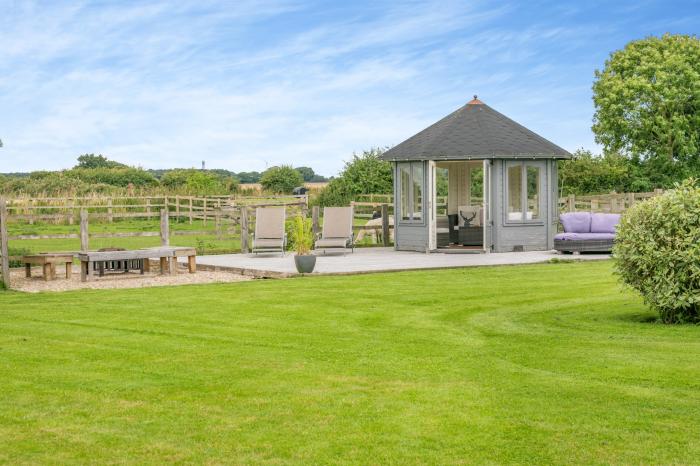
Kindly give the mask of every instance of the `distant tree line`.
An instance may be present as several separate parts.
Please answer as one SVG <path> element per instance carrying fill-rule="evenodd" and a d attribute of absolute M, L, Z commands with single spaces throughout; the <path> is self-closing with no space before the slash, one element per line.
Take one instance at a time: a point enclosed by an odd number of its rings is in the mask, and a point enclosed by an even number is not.
<path fill-rule="evenodd" d="M 272 180 L 279 178 L 279 171 L 292 173 L 281 186 L 278 182 L 268 183 L 266 189 L 273 192 L 291 192 L 294 187 L 299 186 L 308 181 L 322 181 L 327 179 L 317 174 L 309 167 L 273 167 L 263 172 L 244 172 L 238 173 L 221 169 L 206 170 L 194 169 L 178 169 L 148 170 L 128 166 L 99 154 L 83 154 L 78 157 L 76 166 L 71 169 L 56 171 L 39 171 L 28 173 L 18 173 L 0 174 L 0 193 L 7 193 L 35 195 L 46 195 L 72 193 L 79 195 L 98 193 L 106 194 L 121 191 L 157 191 L 187 194 L 227 194 L 237 192 L 240 183 L 264 183 L 265 179 Z"/>

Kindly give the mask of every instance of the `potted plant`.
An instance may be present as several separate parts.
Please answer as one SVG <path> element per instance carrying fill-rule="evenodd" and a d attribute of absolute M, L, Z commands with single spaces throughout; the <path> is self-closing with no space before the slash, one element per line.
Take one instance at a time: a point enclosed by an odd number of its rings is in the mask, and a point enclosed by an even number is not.
<path fill-rule="evenodd" d="M 316 256 L 310 253 L 313 243 L 313 237 L 311 219 L 307 218 L 299 213 L 293 220 L 291 234 L 294 247 L 296 254 L 294 258 L 296 268 L 299 273 L 311 273 L 314 269 L 316 261 Z"/>

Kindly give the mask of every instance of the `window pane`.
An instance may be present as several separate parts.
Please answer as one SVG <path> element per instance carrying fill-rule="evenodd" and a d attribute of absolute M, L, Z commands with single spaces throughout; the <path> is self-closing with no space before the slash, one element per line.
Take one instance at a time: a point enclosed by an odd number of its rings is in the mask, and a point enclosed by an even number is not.
<path fill-rule="evenodd" d="M 522 221 L 523 217 L 522 212 L 522 168 L 520 164 L 508 167 L 507 172 L 508 204 L 507 212 L 509 221 Z"/>
<path fill-rule="evenodd" d="M 400 200 L 401 218 L 404 220 L 410 220 L 410 216 L 411 214 L 409 206 L 410 180 L 410 164 L 399 164 L 400 188 Z"/>
<path fill-rule="evenodd" d="M 533 166 L 527 166 L 527 220 L 540 219 L 540 210 L 539 206 L 540 202 L 540 168 Z"/>
<path fill-rule="evenodd" d="M 413 172 L 412 180 L 413 190 L 413 219 L 420 220 L 422 216 L 423 171 L 423 166 L 422 162 L 412 164 Z"/>
<path fill-rule="evenodd" d="M 470 168 L 470 205 L 475 206 L 481 205 L 483 201 L 483 166 L 476 167 L 474 166 Z"/>

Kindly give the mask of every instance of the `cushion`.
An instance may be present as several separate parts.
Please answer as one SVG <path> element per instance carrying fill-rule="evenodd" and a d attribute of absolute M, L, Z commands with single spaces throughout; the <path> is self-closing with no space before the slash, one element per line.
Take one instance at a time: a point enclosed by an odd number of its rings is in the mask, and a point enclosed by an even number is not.
<path fill-rule="evenodd" d="M 282 249 L 285 241 L 282 239 L 280 239 L 254 238 L 254 248 L 277 248 Z"/>
<path fill-rule="evenodd" d="M 576 240 L 581 241 L 594 240 L 612 240 L 616 237 L 614 233 L 560 233 L 555 235 L 554 240 Z"/>
<path fill-rule="evenodd" d="M 570 213 L 564 213 L 560 215 L 560 221 L 564 227 L 564 231 L 568 233 L 587 233 L 591 232 L 591 214 L 588 212 L 572 212 Z"/>
<path fill-rule="evenodd" d="M 349 239 L 347 238 L 324 238 L 316 241 L 315 248 L 319 249 L 330 248 L 344 248 L 347 246 Z"/>
<path fill-rule="evenodd" d="M 459 225 L 463 227 L 466 223 L 464 217 L 469 218 L 474 217 L 471 221 L 470 226 L 481 226 L 483 214 L 483 210 L 481 206 L 458 206 L 459 220 Z"/>
<path fill-rule="evenodd" d="M 620 221 L 620 214 L 612 214 L 596 213 L 591 215 L 591 233 L 616 233 L 616 228 Z"/>

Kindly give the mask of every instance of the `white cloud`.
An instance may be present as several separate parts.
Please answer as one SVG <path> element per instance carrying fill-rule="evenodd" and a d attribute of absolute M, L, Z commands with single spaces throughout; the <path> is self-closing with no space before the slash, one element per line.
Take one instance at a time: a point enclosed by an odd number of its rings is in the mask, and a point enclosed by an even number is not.
<path fill-rule="evenodd" d="M 196 166 L 205 158 L 208 166 L 243 171 L 281 163 L 313 166 L 319 173 L 334 174 L 353 153 L 370 147 L 395 144 L 457 108 L 477 92 L 487 103 L 568 149 L 594 147 L 590 131 L 592 70 L 609 51 L 603 47 L 594 58 L 585 54 L 596 37 L 621 36 L 613 24 L 579 24 L 580 8 L 551 8 L 558 16 L 519 22 L 522 8 L 518 3 L 493 5 L 470 2 L 418 2 L 356 4 L 312 4 L 283 0 L 220 2 L 208 1 L 99 3 L 25 2 L 1 5 L 6 14 L 0 18 L 0 133 L 6 147 L 0 150 L 1 171 L 70 167 L 79 153 L 99 152 L 124 162 L 147 167 Z M 556 23 L 566 17 L 570 24 Z"/>

